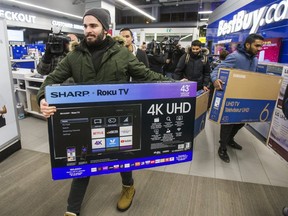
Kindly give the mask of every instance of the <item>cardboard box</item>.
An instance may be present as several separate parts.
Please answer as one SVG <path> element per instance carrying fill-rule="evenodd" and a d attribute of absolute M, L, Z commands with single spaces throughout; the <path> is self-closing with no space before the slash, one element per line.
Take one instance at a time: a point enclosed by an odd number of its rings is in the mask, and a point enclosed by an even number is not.
<path fill-rule="evenodd" d="M 210 92 L 205 92 L 196 97 L 196 105 L 195 114 L 194 131 L 194 139 L 205 127 L 206 119 L 206 115 L 208 107 L 209 93 Z"/>
<path fill-rule="evenodd" d="M 52 172 L 52 176 L 54 180 L 122 172 L 191 161 L 193 154 L 193 145 L 195 112 L 197 82 L 165 82 L 163 83 L 142 83 L 95 85 L 47 86 L 45 91 L 46 99 L 49 104 L 57 107 L 57 112 L 48 119 L 50 153 Z"/>
<path fill-rule="evenodd" d="M 37 95 L 35 94 L 30 94 L 30 100 L 31 106 L 31 110 L 36 112 L 40 113 L 40 107 L 38 106 L 37 99 Z"/>
<path fill-rule="evenodd" d="M 274 75 L 270 75 L 235 69 L 219 68 L 219 77 L 223 82 L 223 90 L 217 90 L 214 92 L 209 119 L 220 124 L 233 124 L 251 122 L 269 122 L 271 121 L 275 105 L 281 86 L 282 78 Z"/>

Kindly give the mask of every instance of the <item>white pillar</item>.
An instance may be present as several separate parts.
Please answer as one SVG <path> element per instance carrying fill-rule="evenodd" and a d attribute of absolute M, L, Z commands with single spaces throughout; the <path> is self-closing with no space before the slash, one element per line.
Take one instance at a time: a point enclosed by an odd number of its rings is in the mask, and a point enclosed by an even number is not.
<path fill-rule="evenodd" d="M 140 46 L 142 43 L 143 42 L 145 41 L 147 43 L 145 40 L 145 33 L 144 29 L 141 29 L 140 32 Z"/>

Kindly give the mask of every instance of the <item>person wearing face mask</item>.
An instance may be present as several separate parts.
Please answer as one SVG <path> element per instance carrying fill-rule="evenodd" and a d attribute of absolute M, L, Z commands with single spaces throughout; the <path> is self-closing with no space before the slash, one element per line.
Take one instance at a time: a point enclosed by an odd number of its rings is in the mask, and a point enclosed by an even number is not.
<path fill-rule="evenodd" d="M 222 80 L 218 78 L 218 68 L 232 68 L 245 70 L 250 71 L 256 71 L 257 63 L 258 65 L 258 60 L 256 56 L 262 48 L 264 39 L 261 35 L 255 34 L 250 34 L 245 40 L 244 44 L 238 44 L 237 50 L 227 56 L 225 60 L 220 63 L 211 73 L 211 79 L 214 86 L 216 90 L 222 90 L 223 82 Z M 231 147 L 238 150 L 242 150 L 242 146 L 235 142 L 234 137 L 237 133 L 245 124 L 222 124 L 220 131 L 220 146 L 218 150 L 218 154 L 221 160 L 229 164 L 230 160 L 227 150 L 227 146 Z M 237 88 L 237 86 L 234 87 Z"/>
<path fill-rule="evenodd" d="M 190 80 L 188 81 L 193 81 L 197 82 L 197 90 L 202 90 L 207 91 L 209 90 L 208 85 L 209 87 L 210 75 L 210 67 L 207 56 L 209 54 L 209 50 L 205 48 L 201 48 L 202 43 L 198 40 L 194 40 L 191 45 L 191 48 L 188 48 L 187 53 L 182 55 L 177 65 L 175 71 L 173 79 L 180 80 L 184 78 Z"/>
<path fill-rule="evenodd" d="M 102 8 L 93 8 L 86 11 L 83 17 L 84 35 L 85 37 L 75 49 L 67 54 L 67 55 L 57 66 L 53 72 L 49 74 L 42 84 L 38 93 L 37 98 L 42 113 L 47 119 L 57 111 L 56 106 L 50 106 L 45 99 L 45 87 L 48 85 L 62 83 L 68 78 L 73 76 L 75 83 L 85 83 L 89 84 L 94 83 L 122 82 L 129 82 L 130 76 L 136 81 L 167 81 L 171 80 L 146 68 L 144 64 L 139 62 L 137 59 L 127 48 L 120 44 L 108 35 L 109 26 L 111 19 L 109 11 Z M 68 199 L 67 212 L 63 215 L 68 216 L 76 216 L 80 215 L 81 206 L 89 183 L 90 177 L 78 178 L 73 179 Z M 134 181 L 131 170 L 127 172 L 121 172 L 122 184 L 122 190 L 117 205 L 117 209 L 122 212 L 128 210 L 132 203 L 135 194 Z"/>

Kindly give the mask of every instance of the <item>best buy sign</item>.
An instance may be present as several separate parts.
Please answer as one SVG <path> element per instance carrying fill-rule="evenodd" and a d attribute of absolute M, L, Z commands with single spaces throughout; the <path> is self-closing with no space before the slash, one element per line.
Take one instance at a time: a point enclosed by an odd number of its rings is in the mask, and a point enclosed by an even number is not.
<path fill-rule="evenodd" d="M 244 10 L 241 11 L 234 15 L 232 20 L 228 21 L 222 19 L 219 23 L 218 29 L 217 36 L 224 36 L 224 35 L 244 30 L 250 29 L 250 35 L 251 33 L 255 33 L 257 32 L 259 27 L 262 26 L 287 19 L 288 19 L 288 0 L 284 0 L 277 4 L 273 4 L 270 6 L 265 6 L 261 8 L 248 13 Z"/>

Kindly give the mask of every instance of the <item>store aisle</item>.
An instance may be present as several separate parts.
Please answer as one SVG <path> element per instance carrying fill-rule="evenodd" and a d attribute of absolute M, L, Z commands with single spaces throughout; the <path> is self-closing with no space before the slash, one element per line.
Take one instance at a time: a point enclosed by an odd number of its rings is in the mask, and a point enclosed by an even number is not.
<path fill-rule="evenodd" d="M 228 153 L 232 162 L 228 164 L 220 160 L 217 153 L 219 145 L 219 133 L 220 127 L 213 122 L 207 121 L 205 129 L 198 135 L 194 141 L 194 149 L 192 162 L 154 168 L 150 170 L 165 172 L 214 178 L 253 183 L 288 187 L 288 163 L 283 160 L 270 149 L 261 142 L 245 128 L 241 129 L 236 136 L 236 141 L 243 146 L 243 150 L 240 151 L 229 148 Z M 22 148 L 40 152 L 49 153 L 48 134 L 47 123 L 45 121 L 31 117 L 27 117 L 20 121 L 20 125 Z"/>
<path fill-rule="evenodd" d="M 134 171 L 136 194 L 131 207 L 127 212 L 119 213 L 116 209 L 116 204 L 120 194 L 121 185 L 120 174 L 103 175 L 91 178 L 84 200 L 81 211 L 81 216 L 189 216 L 276 216 L 281 215 L 282 207 L 288 204 L 288 188 L 275 186 L 249 183 L 188 175 L 147 170 Z M 12 155 L 0 164 L 1 175 L 0 194 L 1 199 L 0 206 L 1 211 L 0 215 L 7 216 L 17 215 L 26 216 L 61 216 L 65 212 L 66 206 L 66 202 L 69 191 L 71 180 L 51 181 L 49 154 L 23 149 Z"/>

